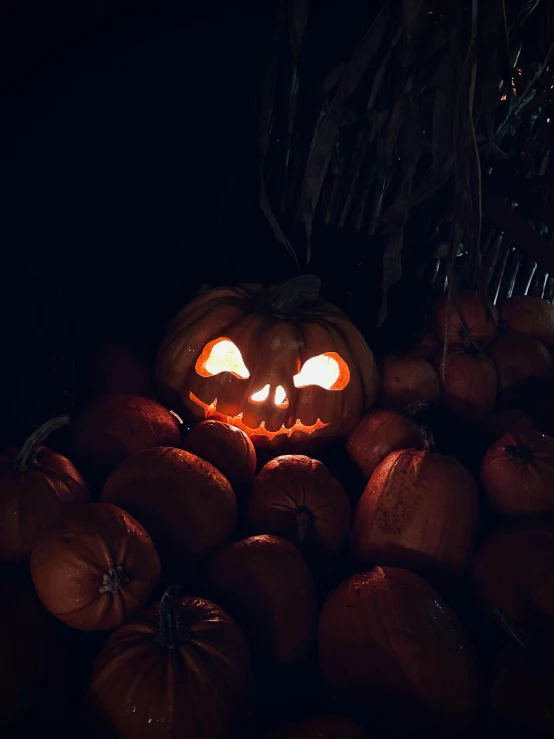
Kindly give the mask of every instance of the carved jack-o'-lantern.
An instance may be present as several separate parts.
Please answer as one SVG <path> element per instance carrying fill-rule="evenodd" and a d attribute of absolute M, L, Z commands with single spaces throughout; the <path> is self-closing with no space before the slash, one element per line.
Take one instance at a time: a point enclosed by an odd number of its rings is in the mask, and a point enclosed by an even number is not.
<path fill-rule="evenodd" d="M 290 280 L 279 287 L 265 291 L 260 285 L 214 288 L 197 297 L 175 317 L 158 352 L 157 376 L 160 395 L 165 402 L 193 421 L 214 417 L 243 429 L 257 446 L 269 446 L 273 449 L 305 449 L 317 442 L 345 436 L 365 410 L 372 406 L 378 389 L 378 375 L 373 355 L 360 333 L 339 309 L 318 299 L 319 279 L 306 276 Z"/>

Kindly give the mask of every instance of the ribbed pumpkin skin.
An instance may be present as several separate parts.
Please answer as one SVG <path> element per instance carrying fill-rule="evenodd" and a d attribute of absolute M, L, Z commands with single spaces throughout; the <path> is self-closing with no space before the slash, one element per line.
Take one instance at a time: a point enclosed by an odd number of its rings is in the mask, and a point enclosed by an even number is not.
<path fill-rule="evenodd" d="M 381 409 L 375 409 L 361 419 L 351 432 L 347 441 L 347 451 L 350 458 L 368 481 L 377 467 L 388 454 L 399 449 L 422 449 L 424 444 L 424 435 L 422 429 L 416 422 L 404 415 L 393 410 Z"/>
<path fill-rule="evenodd" d="M 380 405 L 400 411 L 412 403 L 423 400 L 437 403 L 440 398 L 440 387 L 436 371 L 426 359 L 400 354 L 391 354 L 383 359 L 380 365 L 381 388 L 379 396 Z"/>
<path fill-rule="evenodd" d="M 452 346 L 447 353 L 446 358 L 440 353 L 436 355 L 436 365 L 442 388 L 442 402 L 456 414 L 462 420 L 468 422 L 475 422 L 484 419 L 492 410 L 496 401 L 498 385 L 496 368 L 491 358 L 482 353 L 474 354 L 459 346 Z"/>
<path fill-rule="evenodd" d="M 554 439 L 539 434 L 525 433 L 516 434 L 508 433 L 499 439 L 488 451 L 483 460 L 481 470 L 481 482 L 491 505 L 498 514 L 505 516 L 513 516 L 540 513 L 554 513 Z"/>
<path fill-rule="evenodd" d="M 512 621 L 524 628 L 535 628 L 539 625 L 554 625 L 554 524 L 541 521 L 530 523 L 525 521 L 498 529 L 487 538 L 478 551 L 472 565 L 472 581 L 479 605 L 487 622 L 499 628 L 499 612 L 503 613 Z"/>
<path fill-rule="evenodd" d="M 532 336 L 549 348 L 554 346 L 554 306 L 548 301 L 532 296 L 512 296 L 500 304 L 500 314 L 505 327 L 514 332 Z"/>
<path fill-rule="evenodd" d="M 354 575 L 337 587 L 329 596 L 322 609 L 319 626 L 319 656 L 324 685 L 332 698 L 366 711 L 369 719 L 374 713 L 388 718 L 389 724 L 399 731 L 408 733 L 420 724 L 431 722 L 456 725 L 471 720 L 476 710 L 479 698 L 480 680 L 473 650 L 462 626 L 434 589 L 423 579 L 406 570 L 378 567 L 370 571 Z"/>
<path fill-rule="evenodd" d="M 532 336 L 521 334 L 509 333 L 500 337 L 489 349 L 489 354 L 497 366 L 499 384 L 500 388 L 505 389 L 516 383 L 532 377 L 548 378 L 552 371 L 552 358 L 547 348 L 539 341 Z"/>
<path fill-rule="evenodd" d="M 144 449 L 160 446 L 180 446 L 180 429 L 175 417 L 165 408 L 154 401 L 144 397 L 125 394 L 106 393 L 93 396 L 84 402 L 75 414 L 70 425 L 72 456 L 86 475 L 103 484 L 108 476 L 122 461 Z"/>
<path fill-rule="evenodd" d="M 469 563 L 475 543 L 478 524 L 478 490 L 472 476 L 455 458 L 426 451 L 400 450 L 390 454 L 377 468 L 366 487 L 356 509 L 352 537 L 352 553 L 357 563 L 366 566 L 378 562 L 388 565 L 413 568 L 426 574 L 447 578 L 461 575 Z"/>
<path fill-rule="evenodd" d="M 165 570 L 182 576 L 229 541 L 237 520 L 236 498 L 228 480 L 209 463 L 184 450 L 167 447 L 156 447 L 141 452 L 128 459 L 117 468 L 108 480 L 102 492 L 102 501 L 115 504 L 130 512 L 145 528 L 151 536 Z"/>
<path fill-rule="evenodd" d="M 475 291 L 465 290 L 458 290 L 458 298 L 470 333 L 469 338 L 465 336 L 462 322 L 453 301 L 450 302 L 450 310 L 449 321 L 447 326 L 448 308 L 448 294 L 444 294 L 437 302 L 434 309 L 434 315 L 436 335 L 441 342 L 451 344 L 465 344 L 468 339 L 482 346 L 486 346 L 492 342 L 495 337 L 498 320 L 498 312 L 495 306 L 490 303 L 490 309 L 492 320 L 488 320 L 487 314 L 482 299 Z"/>
<path fill-rule="evenodd" d="M 267 533 L 283 537 L 299 548 L 308 559 L 324 559 L 339 553 L 344 547 L 349 536 L 352 519 L 352 510 L 348 496 L 341 483 L 333 477 L 321 462 L 302 455 L 284 455 L 267 463 L 253 481 L 249 502 L 248 523 L 249 532 L 253 534 Z"/>
<path fill-rule="evenodd" d="M 242 422 L 249 429 L 258 429 L 263 422 L 267 430 L 291 429 L 298 419 L 305 426 L 315 425 L 318 419 L 328 425 L 309 434 L 297 430 L 289 437 L 285 432 L 271 439 L 261 434 L 249 434 L 256 446 L 268 446 L 277 453 L 303 451 L 316 443 L 346 436 L 363 412 L 373 405 L 378 389 L 378 375 L 373 355 L 362 336 L 345 315 L 332 305 L 319 301 L 312 312 L 299 313 L 294 320 L 276 317 L 267 311 L 268 294 L 259 284 L 210 289 L 193 300 L 172 320 L 158 353 L 156 371 L 159 392 L 165 404 L 176 409 L 191 421 L 200 421 L 209 416 L 224 422 L 243 413 Z M 293 378 L 305 361 L 326 352 L 336 352 L 349 365 L 350 381 L 343 390 L 330 391 L 318 386 L 295 388 Z M 206 345 L 221 337 L 229 338 L 238 348 L 251 376 L 243 380 L 227 372 L 204 378 L 195 371 L 196 362 Z M 270 399 L 277 385 L 283 386 L 289 402 L 287 408 L 279 408 L 273 402 L 251 403 L 248 398 L 269 383 L 271 387 Z M 191 393 L 208 407 L 217 398 L 217 411 L 209 412 L 191 399 Z"/>
<path fill-rule="evenodd" d="M 242 739 L 244 726 L 251 710 L 251 671 L 249 651 L 243 635 L 233 620 L 216 605 L 204 599 L 186 596 L 179 599 L 178 617 L 191 639 L 170 650 L 156 643 L 158 632 L 158 606 L 153 606 L 113 633 L 98 656 L 89 685 L 89 703 L 92 709 L 119 739 L 173 739 L 180 736 L 189 739 Z"/>
<path fill-rule="evenodd" d="M 89 631 L 115 629 L 145 605 L 160 575 L 160 562 L 152 541 L 145 530 L 130 514 L 114 505 L 104 503 L 82 506 L 66 519 L 64 524 L 45 534 L 34 547 L 31 558 L 31 573 L 37 594 L 45 607 L 58 618 L 71 627 Z"/>
<path fill-rule="evenodd" d="M 245 432 L 238 428 L 216 420 L 205 420 L 192 429 L 183 442 L 183 448 L 210 463 L 226 477 L 236 492 L 252 479 L 255 473 L 257 461 L 255 449 L 250 439 Z"/>
<path fill-rule="evenodd" d="M 28 563 L 32 547 L 40 534 L 63 519 L 65 512 L 74 505 L 86 502 L 89 497 L 89 491 L 79 472 L 69 460 L 43 446 L 37 452 L 36 463 L 31 465 L 25 472 L 20 472 L 13 464 L 18 450 L 13 448 L 5 450 L 0 456 L 0 562 L 21 565 Z"/>
<path fill-rule="evenodd" d="M 368 734 L 346 717 L 338 715 L 326 715 L 314 717 L 280 727 L 264 735 L 263 739 L 370 739 Z"/>
<path fill-rule="evenodd" d="M 317 619 L 317 608 L 315 590 L 310 572 L 300 552 L 289 542 L 275 536 L 263 535 L 250 537 L 234 543 L 219 552 L 208 567 L 203 584 L 205 592 L 224 607 L 243 629 L 251 645 L 273 662 L 284 665 L 300 661 L 308 655 L 315 639 Z"/>

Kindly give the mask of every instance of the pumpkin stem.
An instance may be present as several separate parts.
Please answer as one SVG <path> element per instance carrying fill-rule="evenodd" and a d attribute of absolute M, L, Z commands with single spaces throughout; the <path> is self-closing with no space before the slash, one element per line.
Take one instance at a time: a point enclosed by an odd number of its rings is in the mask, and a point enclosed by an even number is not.
<path fill-rule="evenodd" d="M 99 590 L 99 594 L 109 593 L 116 595 L 121 592 L 124 586 L 129 584 L 130 580 L 125 571 L 123 565 L 117 565 L 116 567 L 112 568 L 106 573 L 103 574 L 103 583 Z"/>
<path fill-rule="evenodd" d="M 158 633 L 155 639 L 155 643 L 167 649 L 176 649 L 180 644 L 185 644 L 191 640 L 192 636 L 190 629 L 179 617 L 177 599 L 181 592 L 181 587 L 178 585 L 171 585 L 164 593 L 160 601 L 158 612 Z"/>
<path fill-rule="evenodd" d="M 31 434 L 24 443 L 14 460 L 14 466 L 22 473 L 26 472 L 30 466 L 34 464 L 37 452 L 48 436 L 58 429 L 70 423 L 70 416 L 66 414 L 53 418 L 46 422 Z"/>
<path fill-rule="evenodd" d="M 277 317 L 291 318 L 294 317 L 295 312 L 301 305 L 318 299 L 321 285 L 321 281 L 316 275 L 303 275 L 289 279 L 276 288 L 270 299 L 270 304 L 273 314 Z"/>
<path fill-rule="evenodd" d="M 423 447 L 425 452 L 426 451 L 434 453 L 436 450 L 436 445 L 435 438 L 431 430 L 426 426 L 421 426 L 422 431 L 423 433 L 424 443 Z"/>
<path fill-rule="evenodd" d="M 294 512 L 297 529 L 297 537 L 300 544 L 304 542 L 313 516 L 311 511 L 303 506 L 298 508 Z"/>
<path fill-rule="evenodd" d="M 518 439 L 516 439 L 516 445 L 509 445 L 505 447 L 505 453 L 514 461 L 519 464 L 528 464 L 535 458 L 532 450 Z"/>

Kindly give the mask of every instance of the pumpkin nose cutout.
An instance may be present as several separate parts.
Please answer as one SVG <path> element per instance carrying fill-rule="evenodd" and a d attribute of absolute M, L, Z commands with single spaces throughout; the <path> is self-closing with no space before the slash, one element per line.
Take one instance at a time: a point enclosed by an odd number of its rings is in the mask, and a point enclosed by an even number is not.
<path fill-rule="evenodd" d="M 280 384 L 275 391 L 274 401 L 276 406 L 283 409 L 287 408 L 289 404 L 288 398 L 286 396 L 286 391 Z"/>
<path fill-rule="evenodd" d="M 250 396 L 249 401 L 253 403 L 258 404 L 262 403 L 268 398 L 270 389 L 270 385 L 266 384 L 262 389 L 254 393 Z"/>

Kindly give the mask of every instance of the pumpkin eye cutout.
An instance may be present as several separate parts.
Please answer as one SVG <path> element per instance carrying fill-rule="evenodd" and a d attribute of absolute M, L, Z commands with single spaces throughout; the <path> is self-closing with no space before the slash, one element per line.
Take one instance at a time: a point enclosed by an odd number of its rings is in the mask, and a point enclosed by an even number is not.
<path fill-rule="evenodd" d="M 298 374 L 293 377 L 293 383 L 296 388 L 301 388 L 315 385 L 323 388 L 329 390 L 337 391 L 342 390 L 348 385 L 350 378 L 350 373 L 347 363 L 335 352 L 326 352 L 309 359 L 303 365 Z"/>
<path fill-rule="evenodd" d="M 250 396 L 249 400 L 254 403 L 262 403 L 268 398 L 270 389 L 270 385 L 266 384 L 262 389 L 256 392 Z"/>
<path fill-rule="evenodd" d="M 248 379 L 250 374 L 244 362 L 240 351 L 236 345 L 228 338 L 223 337 L 210 342 L 206 345 L 196 363 L 195 369 L 198 375 L 205 377 L 211 377 L 224 372 L 228 372 L 238 378 L 243 379 Z"/>
<path fill-rule="evenodd" d="M 280 407 L 278 408 L 284 409 L 288 408 L 289 404 L 288 398 L 286 396 L 286 392 L 284 388 L 280 385 L 276 387 L 274 399 L 275 406 Z"/>

